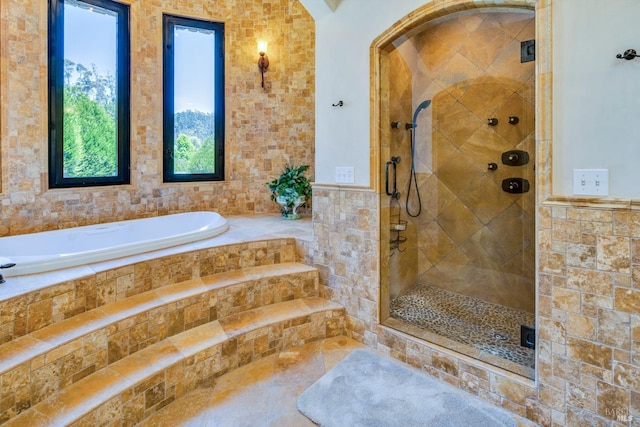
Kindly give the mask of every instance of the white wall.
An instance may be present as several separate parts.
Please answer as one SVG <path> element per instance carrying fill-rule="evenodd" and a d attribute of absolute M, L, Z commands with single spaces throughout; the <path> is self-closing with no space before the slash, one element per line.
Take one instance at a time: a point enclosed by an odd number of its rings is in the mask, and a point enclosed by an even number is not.
<path fill-rule="evenodd" d="M 630 61 L 616 59 L 616 55 L 632 47 L 640 53 L 640 0 L 558 0 L 553 2 L 553 149 L 553 191 L 555 195 L 573 195 L 572 169 L 609 169 L 609 193 L 611 197 L 640 199 L 640 58 Z"/>
<path fill-rule="evenodd" d="M 370 102 L 370 46 L 373 40 L 410 12 L 429 2 L 429 0 L 342 0 L 334 12 L 328 12 L 317 4 L 325 0 L 300 0 L 316 19 L 316 116 L 315 183 L 335 184 L 335 168 L 339 166 L 354 166 L 355 185 L 370 186 Z M 331 107 L 340 100 L 344 101 L 344 107 Z"/>

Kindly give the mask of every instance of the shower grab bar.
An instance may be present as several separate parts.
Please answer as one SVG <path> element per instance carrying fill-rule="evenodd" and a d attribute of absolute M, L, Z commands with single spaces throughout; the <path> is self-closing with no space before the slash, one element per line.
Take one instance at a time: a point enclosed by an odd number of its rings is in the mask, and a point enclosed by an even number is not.
<path fill-rule="evenodd" d="M 393 161 L 387 161 L 385 167 L 385 191 L 387 195 L 397 198 L 400 196 L 397 190 L 397 162 L 392 160 Z M 389 188 L 389 165 L 393 165 L 393 189 L 390 193 Z"/>
<path fill-rule="evenodd" d="M 393 164 L 395 169 L 395 163 L 391 162 L 392 161 L 387 161 L 385 165 L 385 189 L 386 195 L 392 195 L 392 194 L 389 190 L 389 166 Z"/>

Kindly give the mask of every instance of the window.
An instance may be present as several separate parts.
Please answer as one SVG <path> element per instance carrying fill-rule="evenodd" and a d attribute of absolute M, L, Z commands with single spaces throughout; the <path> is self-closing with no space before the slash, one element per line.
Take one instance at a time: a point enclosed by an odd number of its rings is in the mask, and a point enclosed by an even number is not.
<path fill-rule="evenodd" d="M 100 185 L 125 184 L 129 182 L 129 6 L 109 0 L 50 0 L 49 23 L 49 179 L 51 188 Z"/>
<path fill-rule="evenodd" d="M 206 181 L 218 181 L 224 179 L 224 65 L 223 48 L 224 24 L 167 15 L 163 15 L 164 56 L 164 163 L 163 176 L 165 182 Z"/>

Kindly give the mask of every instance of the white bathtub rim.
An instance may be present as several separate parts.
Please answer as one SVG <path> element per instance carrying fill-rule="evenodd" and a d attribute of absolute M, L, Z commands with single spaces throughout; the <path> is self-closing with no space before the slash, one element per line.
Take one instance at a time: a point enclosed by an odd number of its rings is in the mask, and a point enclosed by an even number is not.
<path fill-rule="evenodd" d="M 218 236 L 229 229 L 228 219 L 212 211 L 218 218 L 219 224 L 211 227 L 207 226 L 188 232 L 179 234 L 158 240 L 150 244 L 148 239 L 111 248 L 85 251 L 81 253 L 72 253 L 62 254 L 57 257 L 43 260 L 36 263 L 32 263 L 22 266 L 18 263 L 13 267 L 1 270 L 0 273 L 7 278 L 55 271 L 72 267 L 79 267 L 94 263 L 105 262 L 120 258 L 137 255 L 196 242 Z M 0 257 L 0 264 L 16 262 L 9 257 Z M 36 261 L 47 256 L 35 256 L 28 261 Z"/>

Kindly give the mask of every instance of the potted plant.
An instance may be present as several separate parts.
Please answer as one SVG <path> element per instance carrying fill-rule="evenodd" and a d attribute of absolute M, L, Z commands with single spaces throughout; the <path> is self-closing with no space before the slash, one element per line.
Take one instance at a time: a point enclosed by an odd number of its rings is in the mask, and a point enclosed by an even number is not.
<path fill-rule="evenodd" d="M 309 165 L 294 166 L 291 164 L 285 166 L 284 170 L 278 178 L 266 184 L 271 191 L 271 200 L 281 204 L 281 213 L 284 219 L 299 219 L 300 215 L 296 211 L 298 207 L 306 203 L 312 193 L 310 180 L 303 174 L 309 169 Z"/>

